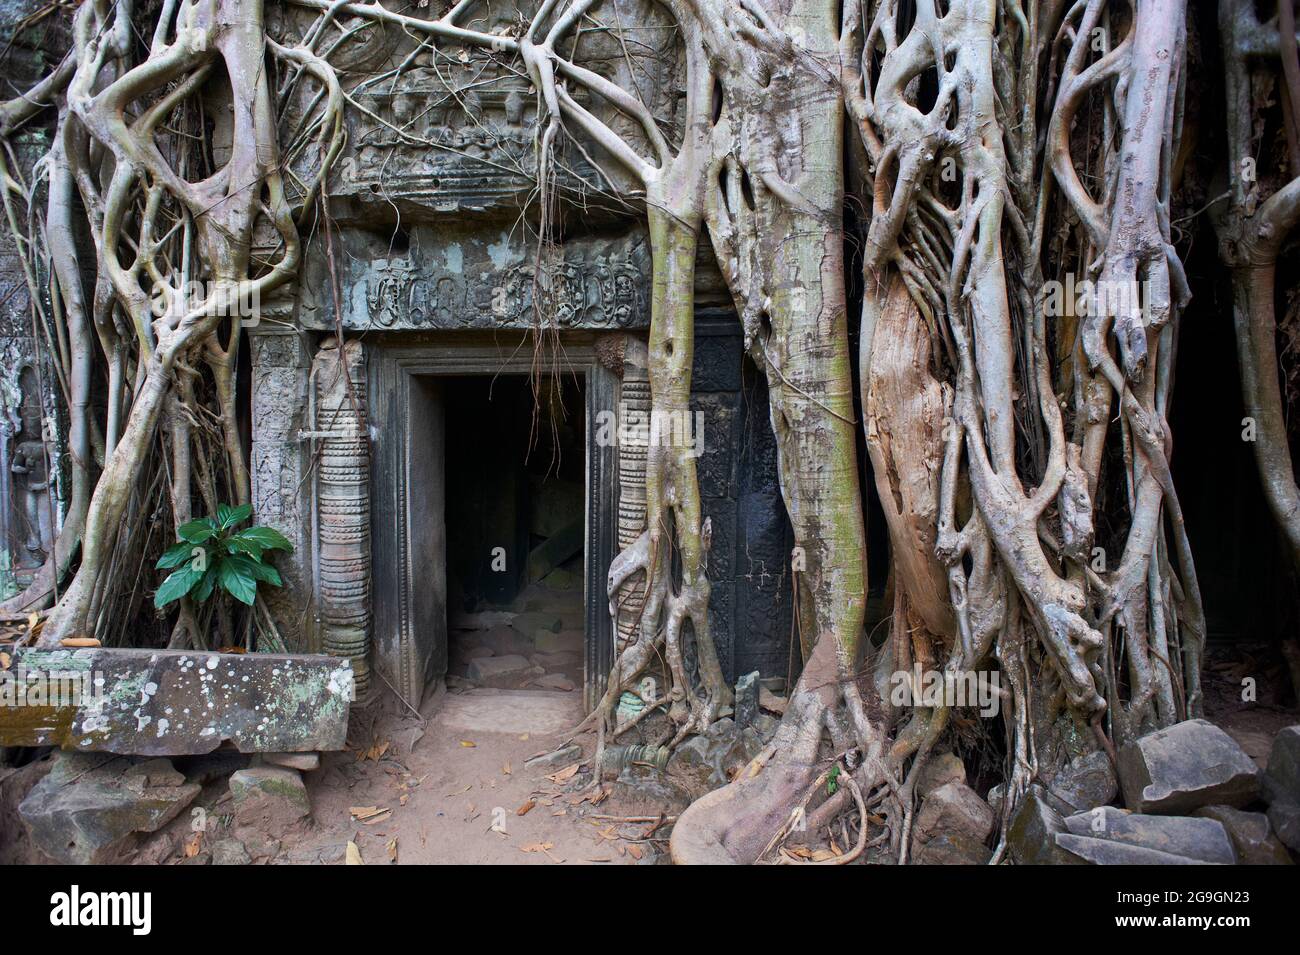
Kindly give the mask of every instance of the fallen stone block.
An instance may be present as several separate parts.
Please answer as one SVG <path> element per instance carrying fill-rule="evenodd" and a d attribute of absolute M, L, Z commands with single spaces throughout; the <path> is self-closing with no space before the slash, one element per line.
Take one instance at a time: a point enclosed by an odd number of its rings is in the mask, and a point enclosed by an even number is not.
<path fill-rule="evenodd" d="M 1267 768 L 1262 781 L 1265 795 L 1270 801 L 1281 800 L 1300 803 L 1300 725 L 1293 725 L 1280 730 L 1274 737 L 1268 760 Z"/>
<path fill-rule="evenodd" d="M 468 679 L 478 685 L 499 688 L 517 688 L 523 681 L 536 672 L 536 668 L 524 657 L 516 654 L 480 658 L 471 661 L 466 674 Z"/>
<path fill-rule="evenodd" d="M 918 850 L 913 859 L 914 864 L 927 865 L 985 865 L 991 860 L 992 853 L 983 843 L 958 832 L 947 831 L 938 834 Z"/>
<path fill-rule="evenodd" d="M 58 687 L 37 705 L 0 706 L 0 746 L 56 746 L 79 752 L 103 752 L 144 756 L 174 756 L 210 753 L 229 739 L 241 752 L 343 750 L 354 678 L 349 661 L 323 655 L 223 654 L 212 652 L 91 648 L 28 648 L 14 651 L 10 670 L 0 672 L 0 697 L 12 690 L 17 675 L 44 675 L 43 687 Z"/>
<path fill-rule="evenodd" d="M 1254 762 L 1228 734 L 1207 720 L 1187 721 L 1147 735 L 1121 748 L 1119 756 L 1119 777 L 1126 807 L 1135 812 L 1148 813 L 1183 814 L 1205 805 L 1220 804 L 1235 806 L 1245 805 L 1257 798 L 1259 791 L 1258 770 Z"/>
<path fill-rule="evenodd" d="M 1115 800 L 1119 790 L 1119 783 L 1109 758 L 1104 751 L 1096 751 L 1075 759 L 1053 778 L 1048 785 L 1052 793 L 1079 811 L 1109 804 Z"/>
<path fill-rule="evenodd" d="M 1288 800 L 1275 800 L 1269 807 L 1267 815 L 1270 825 L 1280 841 L 1294 852 L 1300 853 L 1300 803 L 1292 802 Z"/>
<path fill-rule="evenodd" d="M 211 849 L 211 860 L 213 865 L 251 865 L 252 859 L 244 845 L 236 839 L 226 838 L 215 842 Z"/>
<path fill-rule="evenodd" d="M 198 784 L 188 784 L 163 760 L 143 761 L 147 768 L 131 773 L 142 761 L 99 754 L 61 753 L 50 772 L 32 788 L 18 809 L 33 845 L 55 862 L 78 864 L 120 863 L 130 856 L 138 844 L 138 834 L 156 832 L 182 812 L 202 790 Z M 154 779 L 166 784 L 152 785 Z"/>
<path fill-rule="evenodd" d="M 553 690 L 569 692 L 575 688 L 575 684 L 567 677 L 562 674 L 556 673 L 547 673 L 533 681 L 534 685 Z"/>
<path fill-rule="evenodd" d="M 533 638 L 536 651 L 543 654 L 576 653 L 581 653 L 584 645 L 584 635 L 582 630 L 565 630 L 558 632 L 553 632 L 544 630 L 536 632 Z"/>
<path fill-rule="evenodd" d="M 956 754 L 949 752 L 931 753 L 917 778 L 916 791 L 921 797 L 925 797 L 935 790 L 951 782 L 966 784 L 966 773 L 963 761 Z"/>
<path fill-rule="evenodd" d="M 262 761 L 267 764 L 296 770 L 300 772 L 307 772 L 317 770 L 320 765 L 320 753 L 269 753 L 261 754 Z"/>
<path fill-rule="evenodd" d="M 738 678 L 734 690 L 734 718 L 737 725 L 742 728 L 752 725 L 759 715 L 759 671 L 755 670 Z"/>
<path fill-rule="evenodd" d="M 1056 837 L 1057 846 L 1076 857 L 1082 864 L 1107 865 L 1201 865 L 1210 864 L 1198 860 L 1124 843 L 1064 833 Z"/>
<path fill-rule="evenodd" d="M 237 829 L 249 828 L 268 834 L 278 834 L 296 826 L 310 816 L 310 801 L 300 774 L 295 769 L 262 765 L 238 771 L 230 777 L 230 791 L 234 800 L 234 824 Z"/>
<path fill-rule="evenodd" d="M 924 800 L 914 822 L 914 832 L 918 841 L 927 842 L 943 832 L 956 832 L 982 843 L 992 832 L 995 822 L 992 810 L 966 783 L 953 781 L 933 790 Z"/>
<path fill-rule="evenodd" d="M 1237 862 L 1236 853 L 1225 827 L 1217 820 L 1195 817 L 1159 816 L 1130 813 L 1114 807 L 1104 806 L 1069 816 L 1065 820 L 1066 828 L 1074 835 L 1115 842 L 1206 863 L 1231 865 Z"/>
<path fill-rule="evenodd" d="M 1083 864 L 1082 859 L 1059 848 L 1056 843 L 1056 836 L 1067 832 L 1063 813 L 1059 810 L 1065 806 L 1038 784 L 1032 784 L 1012 816 L 1007 835 L 1008 850 L 1014 862 L 1023 865 Z"/>
<path fill-rule="evenodd" d="M 1223 825 L 1234 845 L 1239 863 L 1249 865 L 1294 865 L 1287 850 L 1272 831 L 1267 816 L 1262 813 L 1248 812 L 1226 806 L 1207 806 L 1196 810 L 1195 816 L 1216 820 Z"/>

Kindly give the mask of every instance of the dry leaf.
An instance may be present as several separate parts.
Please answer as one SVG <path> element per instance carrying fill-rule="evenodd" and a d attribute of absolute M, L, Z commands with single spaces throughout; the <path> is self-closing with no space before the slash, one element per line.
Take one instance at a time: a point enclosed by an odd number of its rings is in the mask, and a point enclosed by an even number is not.
<path fill-rule="evenodd" d="M 464 748 L 476 748 L 476 743 L 472 741 L 466 740 L 460 740 L 460 746 Z"/>
<path fill-rule="evenodd" d="M 346 846 L 346 865 L 365 865 L 358 847 L 353 841 L 349 841 Z"/>
<path fill-rule="evenodd" d="M 512 768 L 510 763 L 506 762 L 502 767 L 502 771 L 504 775 L 512 775 Z"/>
<path fill-rule="evenodd" d="M 640 861 L 643 857 L 643 851 L 639 845 L 634 844 L 630 844 L 627 848 L 628 853 L 634 858 Z"/>
<path fill-rule="evenodd" d="M 526 853 L 545 852 L 554 847 L 552 842 L 544 842 L 531 844 L 520 847 L 520 851 Z"/>
<path fill-rule="evenodd" d="M 398 843 L 396 837 L 386 844 L 387 852 L 391 863 L 397 863 L 398 859 Z"/>
<path fill-rule="evenodd" d="M 567 781 L 576 775 L 582 763 L 575 763 L 552 774 L 548 774 L 546 778 L 552 780 L 553 782 L 560 783 Z"/>
<path fill-rule="evenodd" d="M 353 819 L 368 825 L 380 821 L 388 816 L 391 812 L 391 808 L 386 807 L 369 806 L 365 807 L 350 807 L 350 813 Z"/>
<path fill-rule="evenodd" d="M 10 668 L 12 659 L 9 653 L 0 652 L 0 669 L 7 670 Z"/>
<path fill-rule="evenodd" d="M 99 640 L 89 637 L 69 637 L 61 640 L 60 645 L 64 647 L 77 648 L 89 648 L 98 647 L 101 645 Z"/>
<path fill-rule="evenodd" d="M 524 816 L 536 806 L 536 800 L 529 799 L 516 810 L 516 816 Z"/>
<path fill-rule="evenodd" d="M 203 832 L 194 832 L 185 842 L 183 846 L 183 853 L 185 858 L 193 858 L 198 855 L 202 845 Z"/>

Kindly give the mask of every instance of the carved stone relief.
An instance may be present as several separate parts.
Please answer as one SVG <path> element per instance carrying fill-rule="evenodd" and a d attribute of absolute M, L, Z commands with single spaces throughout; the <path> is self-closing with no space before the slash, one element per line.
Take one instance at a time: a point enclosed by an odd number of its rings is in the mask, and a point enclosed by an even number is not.
<path fill-rule="evenodd" d="M 319 451 L 316 467 L 316 586 L 322 647 L 326 653 L 352 660 L 357 702 L 366 702 L 370 689 L 371 583 L 370 519 L 370 440 L 366 423 L 366 373 L 363 346 L 358 340 L 347 341 L 340 350 L 336 339 L 328 339 L 317 354 L 312 370 L 314 413 L 309 436 Z"/>
<path fill-rule="evenodd" d="M 457 234 L 417 226 L 407 238 L 407 247 L 397 251 L 388 237 L 360 230 L 344 231 L 345 255 L 339 263 L 343 325 L 348 330 L 383 330 L 532 328 L 539 320 L 559 328 L 628 329 L 648 327 L 650 259 L 645 232 L 638 229 L 614 239 L 575 239 L 563 245 L 553 260 L 538 266 L 535 248 L 517 238 L 490 230 Z M 304 327 L 326 330 L 334 327 L 334 307 L 326 261 L 318 256 L 310 259 L 302 280 L 300 316 Z"/>

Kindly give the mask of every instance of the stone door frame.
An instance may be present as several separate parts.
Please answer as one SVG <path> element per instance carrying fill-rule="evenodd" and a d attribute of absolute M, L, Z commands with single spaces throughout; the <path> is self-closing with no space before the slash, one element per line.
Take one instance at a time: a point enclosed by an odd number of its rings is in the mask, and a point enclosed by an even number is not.
<path fill-rule="evenodd" d="M 411 479 L 412 469 L 428 465 L 413 455 L 411 408 L 420 401 L 420 381 L 429 377 L 530 373 L 535 369 L 532 345 L 519 336 L 445 333 L 428 335 L 385 335 L 366 338 L 372 443 L 371 476 L 371 526 L 373 573 L 373 664 L 382 678 L 403 699 L 418 708 L 426 683 L 446 671 L 447 634 L 445 617 L 433 621 L 432 634 L 419 619 L 421 602 L 433 599 L 416 585 L 419 539 L 411 533 L 420 507 Z M 594 334 L 569 333 L 549 360 L 550 370 L 582 376 L 585 385 L 586 441 L 584 580 L 584 707 L 590 712 L 602 696 L 613 659 L 613 630 L 605 595 L 607 570 L 615 554 L 618 490 L 618 450 L 613 442 L 598 443 L 599 411 L 617 413 L 620 378 L 598 361 Z M 422 648 L 420 640 L 434 644 Z"/>

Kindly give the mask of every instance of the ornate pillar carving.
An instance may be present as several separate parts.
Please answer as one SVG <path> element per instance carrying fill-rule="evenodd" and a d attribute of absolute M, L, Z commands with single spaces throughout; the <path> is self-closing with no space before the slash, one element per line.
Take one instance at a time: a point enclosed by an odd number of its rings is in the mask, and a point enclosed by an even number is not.
<path fill-rule="evenodd" d="M 647 347 L 642 341 L 628 336 L 623 355 L 623 373 L 620 391 L 618 449 L 619 481 L 617 537 L 617 553 L 631 545 L 644 532 L 646 521 L 646 469 L 651 403 Z M 634 640 L 645 598 L 645 574 L 637 574 L 624 584 L 617 598 L 616 655 L 630 642 Z"/>
<path fill-rule="evenodd" d="M 366 421 L 367 388 L 364 349 L 359 341 L 347 341 L 340 352 L 337 340 L 328 339 L 317 354 L 312 369 L 314 419 L 308 436 L 319 451 L 315 475 L 316 596 L 322 649 L 328 654 L 348 658 L 352 663 L 358 704 L 368 701 L 370 687 L 371 585 L 370 517 L 370 443 Z"/>

